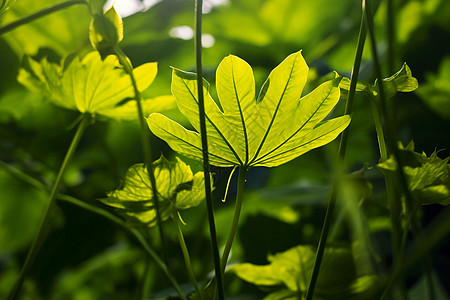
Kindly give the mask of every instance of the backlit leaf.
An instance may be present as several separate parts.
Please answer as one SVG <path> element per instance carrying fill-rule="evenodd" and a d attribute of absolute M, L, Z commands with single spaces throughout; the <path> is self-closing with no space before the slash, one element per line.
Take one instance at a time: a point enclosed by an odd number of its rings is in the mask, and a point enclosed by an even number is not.
<path fill-rule="evenodd" d="M 189 166 L 178 158 L 173 162 L 169 161 L 162 156 L 153 165 L 158 195 L 160 213 L 163 221 L 174 215 L 177 211 L 186 209 L 199 205 L 204 198 L 204 178 L 203 171 L 193 174 Z M 100 200 L 104 203 L 115 208 L 126 216 L 131 222 L 153 226 L 156 224 L 156 210 L 154 209 L 153 194 L 148 174 L 144 164 L 136 164 L 129 168 L 123 183 L 123 187 L 112 192 L 108 193 L 108 198 Z"/>
<path fill-rule="evenodd" d="M 103 14 L 95 14 L 91 22 L 89 32 L 90 32 L 89 36 L 92 46 L 100 52 L 105 53 L 114 48 L 123 38 L 123 24 L 122 20 L 118 14 L 113 5 L 110 9 Z"/>
<path fill-rule="evenodd" d="M 414 197 L 422 204 L 431 204 L 438 203 L 444 205 L 450 205 L 450 166 L 448 162 L 450 158 L 440 159 L 435 150 L 428 158 L 425 153 L 421 153 L 414 152 L 414 144 L 412 141 L 405 147 L 400 144 L 399 150 L 404 166 L 403 168 L 406 175 L 409 187 Z M 392 156 L 391 158 L 377 165 L 382 172 L 389 173 L 394 173 L 397 167 L 397 164 Z"/>
<path fill-rule="evenodd" d="M 128 98 L 134 98 L 134 92 L 130 78 L 121 67 L 116 57 L 111 55 L 102 60 L 98 52 L 91 52 L 82 59 L 77 57 L 64 69 L 64 63 L 60 65 L 55 64 L 43 59 L 40 63 L 28 58 L 27 66 L 21 69 L 18 76 L 18 81 L 31 90 L 41 93 L 57 105 L 70 109 L 76 109 L 82 113 L 101 114 L 104 110 L 107 115 L 111 115 L 111 110 L 115 109 L 119 103 Z M 133 70 L 138 86 L 141 91 L 146 89 L 153 81 L 157 72 L 157 63 L 147 63 L 138 67 Z"/>
<path fill-rule="evenodd" d="M 202 85 L 205 98 L 205 108 L 210 160 L 212 165 L 221 166 L 231 166 L 238 165 L 246 167 L 263 166 L 271 167 L 280 165 L 293 159 L 308 151 L 326 144 L 336 138 L 349 124 L 351 117 L 345 116 L 321 122 L 331 111 L 338 101 L 340 96 L 339 85 L 340 77 L 327 81 L 306 96 L 300 97 L 307 78 L 308 68 L 300 51 L 289 56 L 277 67 L 272 71 L 261 90 L 257 100 L 255 97 L 255 83 L 251 67 L 240 58 L 230 55 L 221 62 L 216 73 L 216 86 L 221 108 L 214 102 L 208 91 L 208 84 Z M 187 130 L 177 123 L 159 114 L 152 114 L 147 121 L 153 133 L 164 140 L 175 150 L 189 157 L 197 159 L 202 159 L 199 123 L 196 74 L 174 69 L 172 79 L 172 91 L 177 101 L 178 108 L 188 119 L 197 132 Z"/>
<path fill-rule="evenodd" d="M 230 267 L 230 271 L 236 274 L 237 276 L 246 281 L 262 287 L 266 287 L 270 286 L 280 289 L 263 299 L 278 299 L 274 297 L 281 295 L 288 297 L 287 299 L 299 299 L 295 297 L 300 294 L 304 295 L 308 286 L 314 262 L 315 255 L 315 251 L 314 247 L 300 245 L 268 257 L 270 264 L 266 265 L 255 265 L 247 263 L 235 265 Z M 376 277 L 369 274 L 361 274 L 358 272 L 354 262 L 354 255 L 350 249 L 345 247 L 328 247 L 325 251 L 324 258 L 321 267 L 321 276 L 319 276 L 315 292 L 316 299 L 362 299 L 357 297 L 359 294 L 366 292 L 373 287 Z"/>

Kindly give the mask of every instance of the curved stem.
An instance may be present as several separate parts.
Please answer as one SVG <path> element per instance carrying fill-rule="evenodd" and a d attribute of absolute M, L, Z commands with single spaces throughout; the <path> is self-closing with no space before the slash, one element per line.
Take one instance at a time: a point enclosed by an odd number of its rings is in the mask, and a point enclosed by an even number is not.
<path fill-rule="evenodd" d="M 238 226 L 239 219 L 242 205 L 244 189 L 245 182 L 246 180 L 247 168 L 241 166 L 239 169 L 238 185 L 237 192 L 234 215 L 232 222 L 231 227 L 221 260 L 221 272 L 224 273 L 228 259 L 229 254 L 231 250 L 232 245 Z"/>
<path fill-rule="evenodd" d="M 182 299 L 186 300 L 186 297 L 182 291 L 178 283 L 168 270 L 167 267 L 163 261 L 150 246 L 140 231 L 134 228 L 127 226 L 123 220 L 115 215 L 101 208 L 71 196 L 62 194 L 58 194 L 57 199 L 70 203 L 107 219 L 116 224 L 133 235 L 150 257 L 154 259 L 157 264 L 166 275 Z M 6 170 L 19 179 L 38 189 L 49 190 L 49 188 L 39 181 L 2 161 L 0 163 Z"/>
<path fill-rule="evenodd" d="M 217 287 L 219 300 L 224 300 L 223 276 L 222 275 L 220 263 L 220 257 L 217 240 L 217 235 L 215 225 L 213 205 L 212 202 L 210 170 L 208 151 L 207 134 L 206 128 L 205 111 L 203 89 L 202 66 L 202 45 L 201 41 L 202 27 L 202 12 L 203 0 L 195 0 L 195 46 L 196 64 L 197 80 L 198 94 L 200 130 L 203 160 L 203 167 L 205 182 L 205 195 L 208 217 L 211 244 L 215 270 L 215 274 L 217 281 Z"/>
<path fill-rule="evenodd" d="M 171 217 L 172 218 L 175 224 L 177 230 L 177 234 L 179 241 L 180 246 L 182 251 L 186 267 L 188 274 L 189 279 L 193 285 L 197 294 L 198 295 L 200 300 L 204 299 L 203 291 L 199 288 L 192 266 L 189 253 L 187 248 L 183 234 L 181 229 L 177 215 Z"/>
<path fill-rule="evenodd" d="M 8 24 L 0 28 L 0 36 L 7 32 L 11 31 L 18 27 L 29 23 L 39 18 L 47 15 L 54 12 L 64 9 L 73 5 L 82 4 L 88 5 L 87 0 L 72 0 L 66 1 L 61 3 L 50 6 L 30 15 Z"/>
<path fill-rule="evenodd" d="M 51 209 L 52 209 L 61 184 L 64 174 L 69 163 L 72 158 L 84 132 L 91 120 L 90 115 L 85 114 L 82 119 L 74 136 L 58 173 L 49 197 L 49 200 L 42 219 L 39 226 L 38 233 L 36 234 L 32 244 L 18 278 L 14 286 L 7 299 L 10 300 L 17 299 L 22 285 L 26 275 L 45 239 L 48 228 L 47 227 L 49 222 Z"/>
<path fill-rule="evenodd" d="M 163 257 L 165 262 L 170 270 L 170 269 L 165 240 L 159 206 L 159 200 L 155 177 L 152 162 L 152 156 L 150 144 L 150 132 L 145 120 L 142 105 L 142 100 L 140 92 L 137 86 L 137 83 L 133 73 L 133 68 L 126 56 L 120 48 L 116 47 L 114 51 L 120 62 L 131 79 L 135 95 L 141 134 L 142 145 L 144 154 L 144 158 L 147 171 L 150 180 L 150 184 L 152 191 L 152 197 L 155 209 L 158 228 L 161 241 Z"/>
<path fill-rule="evenodd" d="M 313 268 L 306 296 L 306 300 L 311 300 L 313 296 L 318 277 L 321 264 L 330 227 L 337 196 L 337 188 L 335 183 L 333 186 L 329 198 L 325 217 L 322 228 Z M 345 114 L 350 114 L 353 110 L 353 101 L 355 94 L 358 77 L 362 56 L 366 36 L 365 23 L 365 18 L 363 12 L 361 19 L 357 47 L 351 78 L 350 88 L 347 96 L 347 100 Z M 338 157 L 343 161 L 346 153 L 346 147 L 349 135 L 349 127 L 347 127 L 341 135 L 338 153 Z"/>

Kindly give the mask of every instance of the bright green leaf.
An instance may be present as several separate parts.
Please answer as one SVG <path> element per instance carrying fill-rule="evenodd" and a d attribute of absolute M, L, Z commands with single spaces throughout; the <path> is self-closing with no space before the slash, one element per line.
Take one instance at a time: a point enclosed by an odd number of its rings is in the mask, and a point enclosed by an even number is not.
<path fill-rule="evenodd" d="M 70 109 L 78 109 L 81 113 L 102 114 L 104 110 L 107 115 L 111 115 L 111 110 L 114 110 L 119 103 L 128 98 L 134 98 L 134 92 L 130 78 L 121 67 L 116 57 L 111 55 L 102 60 L 99 53 L 95 52 L 91 52 L 81 60 L 77 57 L 65 68 L 61 65 L 54 64 L 44 59 L 39 63 L 31 59 L 27 59 L 27 66 L 21 69 L 18 76 L 18 81 L 31 90 L 42 94 L 57 105 Z M 139 90 L 145 90 L 153 81 L 157 72 L 157 63 L 146 63 L 133 70 Z M 166 99 L 161 99 L 161 101 L 166 101 Z"/>
<path fill-rule="evenodd" d="M 300 294 L 304 295 L 307 289 L 313 266 L 315 255 L 315 251 L 314 247 L 300 245 L 292 248 L 282 253 L 275 254 L 268 257 L 270 264 L 261 266 L 246 263 L 232 266 L 230 270 L 243 280 L 262 287 L 272 286 L 280 289 L 263 299 L 276 299 L 274 295 L 284 295 L 287 297 Z M 318 280 L 316 287 L 315 295 L 320 299 L 358 299 L 356 295 L 366 292 L 372 288 L 376 279 L 375 276 L 368 274 L 360 274 L 356 268 L 352 251 L 348 248 L 342 247 L 328 247 L 325 251 L 324 258 L 321 267 L 321 275 Z"/>
<path fill-rule="evenodd" d="M 103 14 L 98 14 L 94 15 L 90 25 L 89 32 L 90 32 L 89 36 L 92 46 L 97 50 L 102 53 L 106 53 L 110 50 L 114 48 L 123 38 L 123 24 L 122 20 L 118 14 L 113 6 Z"/>
<path fill-rule="evenodd" d="M 89 5 L 91 9 L 92 14 L 103 14 L 103 8 L 107 1 L 108 0 L 89 0 Z"/>
<path fill-rule="evenodd" d="M 148 116 L 152 112 L 158 111 L 160 112 L 175 109 L 176 105 L 175 98 L 171 95 L 164 95 L 149 99 L 145 99 L 141 101 L 144 116 Z M 138 112 L 137 111 L 137 106 L 135 100 L 131 100 L 119 106 L 114 107 L 110 109 L 106 109 L 102 110 L 101 114 L 110 118 L 121 120 L 136 120 Z"/>
<path fill-rule="evenodd" d="M 330 112 L 337 103 L 340 95 L 339 86 L 341 77 L 325 82 L 308 95 L 300 97 L 307 78 L 308 68 L 300 51 L 289 56 L 277 67 L 272 71 L 261 90 L 257 100 L 255 99 L 253 71 L 247 63 L 238 57 L 230 55 L 221 62 L 216 73 L 216 86 L 221 108 L 214 101 L 208 92 L 208 83 L 203 85 L 210 161 L 213 166 L 232 166 L 236 165 L 248 167 L 261 166 L 271 167 L 280 165 L 293 159 L 308 151 L 329 143 L 348 126 L 351 117 L 345 116 L 321 122 Z M 200 135 L 196 132 L 187 129 L 160 114 L 152 114 L 147 121 L 153 133 L 167 142 L 174 150 L 194 159 L 202 159 Z M 194 128 L 199 132 L 199 123 L 196 74 L 174 69 L 172 79 L 172 90 L 180 110 L 188 119 Z"/>
<path fill-rule="evenodd" d="M 203 171 L 193 174 L 189 166 L 177 158 L 175 162 L 168 161 L 163 156 L 152 164 L 153 165 L 159 199 L 159 210 L 163 221 L 174 215 L 176 211 L 188 209 L 188 208 L 198 206 L 204 198 L 204 178 Z M 144 164 L 136 164 L 129 168 L 124 180 L 123 187 L 112 192 L 108 193 L 108 198 L 100 200 L 104 203 L 115 208 L 126 215 L 131 222 L 151 226 L 156 225 L 156 212 L 154 208 L 153 193 L 147 171 Z"/>
<path fill-rule="evenodd" d="M 429 157 L 424 153 L 421 154 L 414 151 L 414 143 L 411 141 L 405 148 L 400 143 L 400 153 L 404 166 L 403 168 L 406 175 L 409 187 L 413 195 L 420 204 L 431 204 L 438 203 L 444 205 L 450 205 L 450 166 L 448 162 L 450 158 L 440 159 L 435 150 Z M 382 172 L 389 173 L 394 173 L 397 167 L 397 164 L 392 156 L 388 160 L 377 165 Z"/>

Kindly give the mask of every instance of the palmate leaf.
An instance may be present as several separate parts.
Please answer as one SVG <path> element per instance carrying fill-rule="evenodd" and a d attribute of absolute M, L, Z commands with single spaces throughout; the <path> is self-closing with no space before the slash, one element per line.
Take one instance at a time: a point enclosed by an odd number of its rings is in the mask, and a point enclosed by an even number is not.
<path fill-rule="evenodd" d="M 192 173 L 191 168 L 178 158 L 173 163 L 162 157 L 153 163 L 154 171 L 159 199 L 159 208 L 162 220 L 166 220 L 179 210 L 184 210 L 199 205 L 204 198 L 204 177 L 203 172 Z M 156 211 L 154 208 L 152 189 L 147 171 L 144 164 L 136 164 L 129 168 L 125 177 L 122 188 L 116 190 L 108 193 L 108 198 L 100 200 L 104 203 L 115 208 L 120 212 L 126 215 L 129 220 L 137 224 L 145 224 L 145 226 L 152 226 L 156 225 Z"/>
<path fill-rule="evenodd" d="M 297 295 L 304 295 L 306 292 L 314 263 L 315 251 L 314 247 L 310 246 L 300 245 L 289 249 L 284 252 L 268 256 L 269 265 L 257 265 L 245 263 L 232 266 L 228 269 L 242 279 L 246 281 L 261 287 L 274 287 L 276 290 L 264 298 L 265 300 L 274 299 L 299 299 Z M 364 274 L 357 271 L 354 255 L 351 249 L 346 247 L 328 247 L 325 251 L 324 258 L 321 268 L 321 276 L 319 276 L 315 292 L 315 299 L 365 299 L 364 293 L 370 294 L 373 287 L 376 281 L 376 276 L 369 274 Z"/>
<path fill-rule="evenodd" d="M 111 55 L 102 60 L 98 52 L 91 52 L 82 59 L 75 57 L 66 68 L 64 63 L 58 65 L 43 59 L 40 63 L 28 58 L 26 62 L 27 66 L 19 70 L 18 81 L 31 90 L 40 93 L 57 105 L 70 109 L 75 109 L 83 113 L 104 114 L 110 117 L 115 117 L 112 113 L 123 100 L 134 97 L 134 92 L 130 78 L 120 66 L 117 58 Z M 157 72 L 157 63 L 146 63 L 133 70 L 139 90 L 145 90 L 153 81 Z M 171 97 L 159 100 L 171 102 Z M 123 118 L 123 112 L 119 112 L 119 118 Z"/>
<path fill-rule="evenodd" d="M 251 67 L 244 60 L 232 55 L 226 57 L 219 66 L 216 73 L 216 86 L 221 108 L 214 102 L 208 91 L 208 85 L 206 81 L 203 86 L 210 164 L 224 167 L 237 165 L 246 167 L 263 166 L 271 167 L 280 165 L 293 159 L 308 151 L 328 143 L 347 127 L 350 121 L 349 115 L 321 122 L 338 102 L 340 95 L 339 87 L 340 77 L 325 82 L 309 94 L 301 98 L 302 91 L 307 79 L 308 69 L 300 51 L 289 56 L 277 67 L 272 71 L 262 88 L 259 96 L 255 100 L 255 83 Z M 198 132 L 189 131 L 177 123 L 160 114 L 152 114 L 148 119 L 149 126 L 153 133 L 165 141 L 176 151 L 191 158 L 202 159 L 199 123 L 196 74 L 174 69 L 172 79 L 172 92 L 176 99 L 178 107 Z"/>
<path fill-rule="evenodd" d="M 408 183 L 410 189 L 413 195 L 420 204 L 431 204 L 438 203 L 442 205 L 450 205 L 450 166 L 448 162 L 450 158 L 440 159 L 435 150 L 429 157 L 424 153 L 418 153 L 414 151 L 414 144 L 412 141 L 405 147 L 400 143 L 399 149 L 404 167 L 403 167 Z M 384 173 L 394 173 L 397 167 L 397 165 L 393 157 L 392 157 L 376 166 Z"/>

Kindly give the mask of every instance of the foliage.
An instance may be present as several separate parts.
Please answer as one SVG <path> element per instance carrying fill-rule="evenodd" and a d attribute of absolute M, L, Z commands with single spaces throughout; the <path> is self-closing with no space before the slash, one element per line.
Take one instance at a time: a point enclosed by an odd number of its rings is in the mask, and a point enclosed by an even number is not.
<path fill-rule="evenodd" d="M 450 157 L 443 159 L 438 158 L 436 149 L 428 158 L 424 152 L 420 153 L 414 152 L 414 144 L 412 140 L 405 148 L 402 144 L 399 145 L 404 171 L 407 176 L 407 180 L 411 191 L 420 204 L 431 204 L 438 203 L 444 205 L 450 204 L 450 166 L 448 163 Z M 381 170 L 388 173 L 394 173 L 398 165 L 392 157 L 376 166 Z"/>
<path fill-rule="evenodd" d="M 234 56 L 229 56 L 222 61 L 217 70 L 216 79 L 216 86 L 223 112 L 214 102 L 208 92 L 208 83 L 205 83 L 204 92 L 206 103 L 207 132 L 210 140 L 209 153 L 213 165 L 226 167 L 234 165 L 248 167 L 261 166 L 274 167 L 289 161 L 310 150 L 330 142 L 349 125 L 350 118 L 345 116 L 320 123 L 334 107 L 339 99 L 339 77 L 325 83 L 309 94 L 300 99 L 301 93 L 306 82 L 308 68 L 300 51 L 289 56 L 276 68 L 272 71 L 262 88 L 259 96 L 255 100 L 254 83 L 251 67 L 243 60 Z M 200 134 L 185 129 L 178 124 L 159 114 L 152 114 L 147 122 L 155 135 L 167 141 L 173 149 L 189 157 L 202 159 Z M 199 130 L 197 87 L 194 75 L 174 68 L 172 83 L 172 91 L 177 101 L 178 108 L 188 118 L 195 129 Z M 299 121 L 294 126 L 283 120 L 294 119 Z"/>
<path fill-rule="evenodd" d="M 168 161 L 163 155 L 153 163 L 158 192 L 161 217 L 163 221 L 171 217 L 175 217 L 178 211 L 197 206 L 205 199 L 203 186 L 204 176 L 203 172 L 192 173 L 191 168 L 178 158 L 174 162 Z M 108 193 L 108 198 L 102 200 L 102 202 L 115 208 L 129 219 L 131 224 L 143 225 L 144 228 L 151 227 L 156 225 L 156 211 L 154 207 L 153 195 L 148 174 L 146 169 L 143 164 L 136 164 L 129 168 L 124 180 L 123 187 L 114 191 Z"/>

